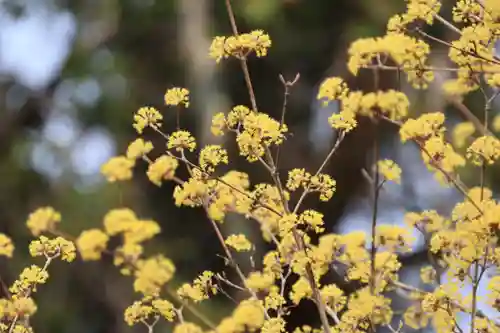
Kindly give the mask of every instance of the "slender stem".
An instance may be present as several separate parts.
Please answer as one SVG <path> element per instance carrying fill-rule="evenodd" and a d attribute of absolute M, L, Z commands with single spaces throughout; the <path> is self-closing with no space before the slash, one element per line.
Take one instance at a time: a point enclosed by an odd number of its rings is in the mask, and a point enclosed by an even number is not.
<path fill-rule="evenodd" d="M 192 315 L 198 319 L 209 328 L 213 330 L 216 330 L 217 325 L 216 325 L 207 317 L 202 313 L 188 303 L 179 298 L 175 291 L 170 290 L 172 289 L 167 288 L 166 290 L 168 295 L 174 299 L 178 302 L 189 311 Z"/>
<path fill-rule="evenodd" d="M 176 127 L 177 131 L 180 131 L 181 126 L 180 125 L 180 107 L 176 109 Z"/>
<path fill-rule="evenodd" d="M 247 285 L 245 276 L 237 263 L 228 247 L 225 242 L 222 234 L 217 224 L 213 219 L 209 218 L 211 224 L 224 251 L 226 256 L 235 270 L 242 283 L 245 287 L 246 291 L 250 294 L 253 299 L 257 300 L 259 299 L 256 293 L 251 289 Z M 270 318 L 264 308 L 263 310 L 266 320 Z M 205 209 L 208 215 L 208 210 L 205 205 Z"/>
<path fill-rule="evenodd" d="M 470 333 L 474 333 L 475 327 L 475 320 L 477 308 L 477 294 L 481 277 L 486 269 L 487 247 L 485 250 L 485 265 L 481 268 L 482 270 L 480 273 L 480 266 L 479 259 L 474 260 L 474 270 L 472 280 L 472 305 L 471 318 Z M 480 174 L 480 186 L 481 190 L 480 197 L 481 204 L 483 203 L 485 186 L 486 172 L 487 162 L 483 157 Z M 487 96 L 485 96 L 484 119 L 483 118 L 484 123 L 483 128 L 486 133 L 488 129 L 489 119 L 489 112 L 491 108 L 490 101 Z M 484 219 L 484 215 L 480 218 Z"/>
<path fill-rule="evenodd" d="M 284 87 L 283 105 L 282 108 L 280 124 L 280 129 L 282 129 L 285 122 L 285 117 L 287 109 L 288 97 L 290 94 L 290 90 L 300 78 L 300 74 L 297 74 L 294 80 L 290 82 L 291 81 L 285 81 L 285 80 L 281 74 L 280 74 L 279 78 Z M 277 170 L 279 167 L 279 161 L 281 145 L 278 145 L 276 152 L 275 158 L 274 158 Z"/>
<path fill-rule="evenodd" d="M 379 157 L 379 145 L 377 124 L 375 122 L 375 137 L 373 149 L 374 153 L 373 159 L 374 167 L 373 180 L 374 178 L 373 187 L 373 206 L 371 228 L 371 245 L 370 254 L 371 264 L 370 271 L 371 269 L 370 278 L 370 290 L 372 294 L 375 294 L 376 279 L 376 262 L 375 264 L 377 250 L 376 243 L 376 230 L 378 210 L 379 194 L 379 188 L 380 179 L 378 163 Z"/>
<path fill-rule="evenodd" d="M 462 33 L 460 29 L 459 29 L 451 23 L 443 18 L 438 14 L 436 14 L 438 13 L 434 14 L 434 18 L 441 22 L 443 24 L 451 30 L 461 35 Z"/>

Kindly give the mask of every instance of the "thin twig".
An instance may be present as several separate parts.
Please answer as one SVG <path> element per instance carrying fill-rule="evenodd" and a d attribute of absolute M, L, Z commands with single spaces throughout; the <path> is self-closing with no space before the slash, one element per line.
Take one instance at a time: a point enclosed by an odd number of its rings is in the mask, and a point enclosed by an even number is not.
<path fill-rule="evenodd" d="M 290 91 L 293 86 L 297 83 L 300 77 L 300 73 L 297 73 L 293 81 L 285 81 L 284 77 L 283 77 L 280 73 L 279 78 L 284 87 L 283 105 L 282 108 L 280 123 L 280 130 L 282 129 L 284 124 L 285 124 L 285 117 L 287 109 L 288 97 L 290 95 Z M 279 162 L 281 145 L 278 145 L 277 149 L 276 150 L 276 154 L 274 160 L 275 160 L 276 168 L 279 168 Z"/>

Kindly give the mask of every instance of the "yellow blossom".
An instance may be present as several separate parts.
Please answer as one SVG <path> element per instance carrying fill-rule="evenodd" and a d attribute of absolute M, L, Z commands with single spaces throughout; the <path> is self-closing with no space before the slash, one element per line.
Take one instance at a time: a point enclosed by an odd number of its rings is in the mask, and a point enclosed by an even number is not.
<path fill-rule="evenodd" d="M 289 295 L 290 300 L 295 304 L 297 305 L 302 299 L 307 298 L 312 296 L 312 290 L 309 283 L 307 279 L 301 277 L 292 285 L 292 289 Z"/>
<path fill-rule="evenodd" d="M 271 45 L 271 40 L 268 35 L 261 30 L 255 30 L 249 33 L 244 33 L 237 36 L 223 37 L 225 36 L 218 36 L 213 39 L 209 52 L 210 57 L 215 59 L 217 63 L 222 59 L 231 56 L 242 59 L 246 57 L 250 52 L 254 52 L 259 57 L 267 56 L 268 49 Z"/>
<path fill-rule="evenodd" d="M 324 230 L 323 223 L 324 225 L 323 217 L 324 215 L 314 210 L 304 210 L 306 211 L 302 212 L 298 218 L 300 224 L 304 224 L 313 230 L 317 233 L 323 232 Z"/>
<path fill-rule="evenodd" d="M 111 210 L 105 215 L 103 223 L 106 233 L 111 236 L 121 233 L 126 231 L 129 224 L 137 220 L 136 214 L 131 210 L 127 208 L 123 208 L 119 209 L 115 209 Z"/>
<path fill-rule="evenodd" d="M 357 125 L 356 115 L 354 113 L 347 110 L 343 110 L 339 113 L 334 113 L 329 117 L 328 121 L 331 126 L 336 129 L 341 130 L 348 132 L 355 128 Z"/>
<path fill-rule="evenodd" d="M 49 275 L 47 271 L 33 264 L 32 266 L 24 269 L 20 275 L 19 279 L 15 281 L 9 290 L 12 294 L 19 295 L 25 295 L 29 291 L 36 291 L 36 284 L 44 284 L 47 280 Z"/>
<path fill-rule="evenodd" d="M 29 297 L 14 297 L 13 302 L 13 306 L 15 310 L 16 314 L 21 316 L 26 317 L 33 315 L 37 310 L 37 306 L 34 301 L 33 298 Z"/>
<path fill-rule="evenodd" d="M 91 229 L 82 232 L 76 241 L 77 248 L 83 260 L 99 260 L 103 252 L 106 248 L 109 237 L 106 233 L 98 229 Z"/>
<path fill-rule="evenodd" d="M 183 104 L 186 108 L 189 107 L 189 90 L 185 88 L 173 87 L 175 88 L 168 89 L 165 94 L 164 98 L 166 106 L 167 105 L 174 106 L 181 105 Z"/>
<path fill-rule="evenodd" d="M 249 288 L 256 291 L 265 290 L 270 288 L 274 283 L 275 278 L 273 274 L 257 272 L 251 272 L 245 281 L 245 285 Z"/>
<path fill-rule="evenodd" d="M 215 167 L 222 163 L 227 165 L 228 161 L 228 155 L 226 150 L 219 145 L 207 145 L 201 150 L 199 158 L 199 164 L 201 169 L 206 172 L 211 173 L 215 171 Z"/>
<path fill-rule="evenodd" d="M 500 115 L 496 115 L 493 119 L 492 124 L 492 129 L 496 132 L 500 132 Z"/>
<path fill-rule="evenodd" d="M 167 146 L 168 149 L 173 149 L 174 147 L 176 151 L 182 151 L 184 148 L 190 151 L 194 151 L 196 147 L 196 143 L 194 138 L 189 131 L 180 130 L 171 134 L 168 139 Z"/>
<path fill-rule="evenodd" d="M 245 300 L 240 302 L 234 311 L 233 316 L 236 326 L 241 327 L 244 331 L 245 327 L 248 331 L 253 332 L 261 328 L 264 323 L 265 318 L 263 308 L 258 300 Z"/>
<path fill-rule="evenodd" d="M 414 329 L 420 329 L 425 328 L 428 324 L 431 317 L 431 314 L 429 314 L 423 311 L 419 307 L 415 306 L 411 306 L 406 309 L 406 310 L 403 316 L 403 317 L 405 324 Z"/>
<path fill-rule="evenodd" d="M 26 223 L 27 226 L 30 230 L 33 235 L 37 236 L 46 231 L 54 230 L 57 224 L 61 221 L 61 217 L 60 213 L 56 211 L 51 207 L 42 207 L 30 214 Z"/>
<path fill-rule="evenodd" d="M 324 303 L 330 307 L 336 312 L 343 310 L 347 300 L 346 296 L 344 296 L 344 292 L 334 284 L 325 285 L 321 290 L 320 293 Z"/>
<path fill-rule="evenodd" d="M 278 333 L 285 332 L 285 324 L 286 324 L 283 318 L 279 317 L 275 318 L 272 318 L 265 321 L 262 327 L 261 333 Z"/>
<path fill-rule="evenodd" d="M 444 131 L 443 126 L 445 118 L 443 113 L 439 112 L 433 113 L 427 113 L 423 115 L 416 119 L 410 119 L 405 122 L 402 126 L 400 130 L 401 141 L 404 142 L 408 140 L 421 139 L 428 139 L 432 136 L 441 136 Z"/>
<path fill-rule="evenodd" d="M 135 165 L 135 160 L 129 159 L 124 156 L 116 156 L 118 157 L 113 157 L 101 167 L 101 172 L 106 178 L 110 182 L 123 181 L 132 179 L 132 170 Z"/>
<path fill-rule="evenodd" d="M 153 145 L 152 142 L 148 141 L 144 141 L 141 137 L 137 139 L 128 145 L 126 157 L 130 159 L 134 160 L 143 156 L 149 153 L 153 149 Z"/>
<path fill-rule="evenodd" d="M 143 248 L 140 244 L 132 243 L 127 243 L 122 246 L 118 247 L 114 252 L 114 256 L 113 263 L 115 266 L 120 267 L 120 272 L 124 275 L 130 275 L 135 269 L 135 264 L 139 259 L 143 252 Z"/>
<path fill-rule="evenodd" d="M 175 315 L 174 308 L 173 304 L 167 300 L 161 299 L 154 299 L 151 303 L 154 309 L 165 319 L 171 323 L 174 319 Z"/>
<path fill-rule="evenodd" d="M 9 258 L 11 258 L 14 250 L 14 245 L 12 241 L 9 237 L 2 233 L 0 233 L 0 256 L 5 256 Z"/>
<path fill-rule="evenodd" d="M 159 128 L 162 125 L 161 122 L 163 119 L 163 117 L 159 111 L 152 107 L 141 107 L 134 116 L 134 122 L 133 126 L 139 134 L 142 134 L 143 130 L 147 127 Z"/>
<path fill-rule="evenodd" d="M 160 186 L 163 180 L 172 179 L 179 164 L 177 160 L 174 157 L 166 155 L 162 155 L 149 165 L 147 172 L 147 176 L 152 183 L 158 186 Z"/>
<path fill-rule="evenodd" d="M 170 260 L 161 255 L 157 255 L 148 259 L 137 261 L 137 269 L 134 274 L 135 274 L 134 289 L 146 296 L 150 296 L 157 295 L 161 287 L 166 283 L 171 280 L 175 272 L 175 267 Z"/>
<path fill-rule="evenodd" d="M 300 187 L 305 187 L 309 183 L 311 176 L 312 175 L 304 170 L 306 169 L 292 169 L 288 174 L 288 179 L 286 185 L 286 186 L 290 191 L 294 191 Z"/>
<path fill-rule="evenodd" d="M 221 112 L 216 114 L 212 117 L 211 131 L 214 136 L 220 136 L 224 135 L 224 131 L 226 128 L 226 119 L 224 113 Z"/>
<path fill-rule="evenodd" d="M 474 134 L 475 130 L 475 128 L 472 122 L 462 122 L 454 127 L 453 134 L 453 142 L 457 148 L 460 148 L 464 146 L 467 140 L 470 136 Z"/>
<path fill-rule="evenodd" d="M 127 324 L 131 326 L 137 323 L 146 321 L 154 312 L 153 306 L 144 304 L 140 301 L 136 301 L 125 310 L 124 314 L 124 318 Z"/>
<path fill-rule="evenodd" d="M 413 240 L 409 231 L 408 228 L 402 227 L 396 225 L 382 224 L 378 224 L 377 227 L 377 231 L 376 235 L 377 239 L 377 245 L 385 247 L 393 251 L 397 250 L 408 251 L 411 249 L 410 247 Z"/>
<path fill-rule="evenodd" d="M 39 256 L 43 256 L 47 258 L 55 258 L 60 256 L 62 260 L 69 262 L 73 261 L 76 256 L 76 249 L 74 243 L 65 239 L 61 237 L 58 237 L 54 239 L 50 239 L 44 236 L 40 236 L 40 238 L 31 242 L 29 248 L 30 254 L 34 257 Z"/>
<path fill-rule="evenodd" d="M 427 284 L 431 284 L 435 282 L 436 280 L 436 270 L 431 266 L 424 266 L 426 267 L 422 267 L 420 271 L 420 275 L 422 282 L 426 283 Z"/>
<path fill-rule="evenodd" d="M 384 160 L 378 161 L 378 169 L 379 173 L 383 176 L 385 180 L 389 181 L 393 181 L 398 184 L 400 183 L 401 177 L 401 172 L 402 172 L 400 168 L 394 161 L 385 159 L 387 160 Z"/>
<path fill-rule="evenodd" d="M 203 330 L 197 325 L 193 323 L 187 322 L 181 322 L 180 324 L 176 325 L 173 331 L 173 333 L 203 333 Z"/>
<path fill-rule="evenodd" d="M 177 294 L 182 298 L 190 299 L 196 303 L 200 302 L 209 298 L 210 294 L 216 295 L 217 290 L 213 282 L 213 278 L 214 274 L 210 271 L 204 271 L 199 277 L 194 280 L 192 284 L 185 283 L 177 290 Z"/>
<path fill-rule="evenodd" d="M 252 246 L 252 244 L 248 240 L 245 235 L 241 234 L 236 234 L 238 235 L 229 235 L 225 241 L 226 244 L 231 247 L 237 251 L 241 252 L 242 251 L 247 251 L 251 250 Z"/>
<path fill-rule="evenodd" d="M 329 201 L 335 192 L 336 188 L 336 181 L 329 175 L 321 173 L 310 178 L 309 190 L 315 192 L 319 192 L 321 201 Z"/>
<path fill-rule="evenodd" d="M 154 316 L 160 316 L 170 322 L 174 321 L 175 313 L 173 304 L 166 300 L 158 298 L 144 297 L 141 301 L 136 301 L 125 310 L 124 314 L 124 318 L 128 325 L 131 326 L 137 323 L 153 324 L 149 321 L 151 321 Z"/>
<path fill-rule="evenodd" d="M 488 164 L 493 164 L 500 156 L 500 140 L 491 136 L 482 136 L 474 141 L 471 145 L 467 150 L 467 156 L 475 165 L 480 165 L 484 162 Z"/>
<path fill-rule="evenodd" d="M 318 100 L 324 99 L 324 105 L 328 104 L 328 102 L 332 101 L 346 97 L 349 92 L 347 85 L 342 78 L 336 77 L 330 77 L 323 81 L 320 86 L 319 91 L 317 97 Z"/>

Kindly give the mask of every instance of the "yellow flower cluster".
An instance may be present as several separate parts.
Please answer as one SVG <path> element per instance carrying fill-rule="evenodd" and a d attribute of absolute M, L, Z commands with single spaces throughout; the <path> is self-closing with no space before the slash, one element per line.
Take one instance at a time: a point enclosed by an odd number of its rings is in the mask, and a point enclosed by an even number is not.
<path fill-rule="evenodd" d="M 287 126 L 278 122 L 265 113 L 253 112 L 246 106 L 238 105 L 231 110 L 226 117 L 223 113 L 219 113 L 214 116 L 212 120 L 212 133 L 215 135 L 223 135 L 227 129 L 237 134 L 236 140 L 240 151 L 240 155 L 245 156 L 250 162 L 254 162 L 263 156 L 266 150 L 272 145 L 279 145 L 284 141 L 285 137 L 284 135 L 288 130 Z"/>
<path fill-rule="evenodd" d="M 39 236 L 41 233 L 55 230 L 57 224 L 61 221 L 61 217 L 60 213 L 56 211 L 51 207 L 43 207 L 38 209 L 29 215 L 26 225 L 34 236 Z"/>
<path fill-rule="evenodd" d="M 161 127 L 163 118 L 162 114 L 156 109 L 152 107 L 141 107 L 134 116 L 134 122 L 133 126 L 139 134 L 143 134 L 142 133 L 146 127 L 151 127 L 155 129 Z"/>
<path fill-rule="evenodd" d="M 429 45 L 423 41 L 403 34 L 398 32 L 394 32 L 383 37 L 359 39 L 352 43 L 348 51 L 349 55 L 348 66 L 349 70 L 356 76 L 360 69 L 372 66 L 375 60 L 387 55 L 394 61 L 399 68 L 407 74 L 409 82 L 416 88 L 427 88 L 428 84 L 434 80 L 434 73 L 427 69 L 426 61 L 430 51 Z"/>
<path fill-rule="evenodd" d="M 170 260 L 162 255 L 157 255 L 150 258 L 137 261 L 136 266 L 134 286 L 134 290 L 141 293 L 146 296 L 157 296 L 164 285 L 171 280 L 175 272 L 175 266 Z"/>
<path fill-rule="evenodd" d="M 189 106 L 189 90 L 185 88 L 173 87 L 175 88 L 168 89 L 166 93 L 165 92 L 164 100 L 166 105 L 173 106 L 184 105 L 187 109 Z"/>
<path fill-rule="evenodd" d="M 438 13 L 441 7 L 441 2 L 438 0 L 408 0 L 407 3 L 406 13 L 396 15 L 390 18 L 388 24 L 387 29 L 389 33 L 400 33 L 404 32 L 407 26 L 412 23 L 416 21 L 423 21 L 428 24 L 432 24 L 434 20 L 434 16 Z"/>
<path fill-rule="evenodd" d="M 225 149 L 218 145 L 206 145 L 201 151 L 199 157 L 199 165 L 201 169 L 205 172 L 209 173 L 213 173 L 215 171 L 215 167 L 221 164 L 228 164 L 228 154 Z"/>
<path fill-rule="evenodd" d="M 407 228 L 394 225 L 382 224 L 377 225 L 376 238 L 376 245 L 381 248 L 385 248 L 391 252 L 400 251 L 410 251 L 413 240 L 410 233 L 410 230 Z"/>
<path fill-rule="evenodd" d="M 320 86 L 319 91 L 317 97 L 318 100 L 325 99 L 324 103 L 325 107 L 329 101 L 334 101 L 334 100 L 346 98 L 348 93 L 349 93 L 349 89 L 347 85 L 342 78 L 336 77 L 331 77 L 324 80 Z"/>
<path fill-rule="evenodd" d="M 250 241 L 247 239 L 245 235 L 241 234 L 236 234 L 238 235 L 229 235 L 225 241 L 226 244 L 231 247 L 237 251 L 241 252 L 242 251 L 249 251 L 252 249 L 252 245 Z"/>
<path fill-rule="evenodd" d="M 203 333 L 203 330 L 197 325 L 193 323 L 187 322 L 181 322 L 177 325 L 176 325 L 173 331 L 175 333 Z"/>
<path fill-rule="evenodd" d="M 445 229 L 449 226 L 450 222 L 433 210 L 428 210 L 421 213 L 409 212 L 406 214 L 404 219 L 406 224 L 411 227 L 413 227 L 422 232 L 428 233 L 432 233 L 441 230 Z"/>
<path fill-rule="evenodd" d="M 11 258 L 13 254 L 14 249 L 14 245 L 12 241 L 9 237 L 2 233 L 0 233 L 0 256 L 7 256 L 5 257 Z"/>
<path fill-rule="evenodd" d="M 454 145 L 458 148 L 464 147 L 467 141 L 475 132 L 475 128 L 472 122 L 463 122 L 458 124 L 454 127 L 452 135 L 453 137 L 453 141 Z"/>
<path fill-rule="evenodd" d="M 193 137 L 190 132 L 184 130 L 180 130 L 171 134 L 168 139 L 167 146 L 168 149 L 174 149 L 179 152 L 185 149 L 193 152 L 196 148 L 196 143 Z"/>
<path fill-rule="evenodd" d="M 90 229 L 82 232 L 76 241 L 77 248 L 83 260 L 88 261 L 101 259 L 102 253 L 106 250 L 109 237 L 106 233 L 98 229 Z"/>
<path fill-rule="evenodd" d="M 320 195 L 320 200 L 325 201 L 330 200 L 334 193 L 336 189 L 336 181 L 329 175 L 321 173 L 313 176 L 304 169 L 294 169 L 289 172 L 288 179 L 286 185 L 289 190 L 294 191 L 301 187 L 308 193 L 318 192 Z"/>
<path fill-rule="evenodd" d="M 158 317 L 162 317 L 171 323 L 175 319 L 174 305 L 167 300 L 153 297 L 144 297 L 141 301 L 136 301 L 125 310 L 124 314 L 124 318 L 127 324 L 131 326 L 137 323 L 142 323 L 153 324 L 149 322 L 154 320 Z"/>
<path fill-rule="evenodd" d="M 348 332 L 352 333 L 357 332 L 365 332 L 372 325 L 388 324 L 392 320 L 393 313 L 390 307 L 391 300 L 383 296 L 376 295 L 372 295 L 368 289 L 369 288 L 363 288 L 350 297 L 348 302 L 347 309 L 342 316 L 341 321 L 336 328 L 336 332 Z"/>
<path fill-rule="evenodd" d="M 437 273 L 433 266 L 426 266 L 420 269 L 420 276 L 423 283 L 429 284 L 433 284 L 436 280 L 437 276 Z"/>
<path fill-rule="evenodd" d="M 138 244 L 150 239 L 160 232 L 160 227 L 155 221 L 138 219 L 134 212 L 132 210 L 125 208 L 111 210 L 105 215 L 103 223 L 106 234 L 110 236 L 121 235 L 123 238 L 124 243 L 133 243 Z"/>
<path fill-rule="evenodd" d="M 259 300 L 247 299 L 239 303 L 230 317 L 224 318 L 214 331 L 222 333 L 228 333 L 232 332 L 237 333 L 242 333 L 246 331 L 251 332 L 255 332 L 260 329 L 261 329 L 265 322 L 265 318 L 263 309 Z"/>
<path fill-rule="evenodd" d="M 141 138 L 139 138 L 130 143 L 127 149 L 126 157 L 131 160 L 135 160 L 146 155 L 153 150 L 153 144 L 149 141 L 145 141 Z"/>
<path fill-rule="evenodd" d="M 372 117 L 378 116 L 382 116 L 396 121 L 404 118 L 408 115 L 409 102 L 405 94 L 396 90 L 381 91 L 364 94 L 358 91 L 351 92 L 344 81 L 340 78 L 336 77 L 326 78 L 321 85 L 316 99 L 323 100 L 324 105 L 336 100 L 340 100 L 340 112 L 332 114 L 329 119 L 329 123 L 333 128 L 349 132 L 357 126 L 356 116 L 360 115 Z"/>
<path fill-rule="evenodd" d="M 478 165 L 482 165 L 483 163 L 492 164 L 500 157 L 500 140 L 494 137 L 490 136 L 483 136 L 478 138 L 471 144 L 467 150 L 467 156 L 474 164 Z"/>
<path fill-rule="evenodd" d="M 453 149 L 452 145 L 446 142 L 444 136 L 445 131 L 444 124 L 445 119 L 444 114 L 439 112 L 422 114 L 419 118 L 407 120 L 400 128 L 400 136 L 402 141 L 413 140 L 418 144 L 421 150 L 422 157 L 429 170 L 435 171 L 435 176 L 441 183 L 445 184 L 449 182 L 450 174 L 456 173 L 456 169 L 465 165 L 465 159 Z"/>
<path fill-rule="evenodd" d="M 141 243 L 150 239 L 160 232 L 160 227 L 155 221 L 138 219 L 134 212 L 124 208 L 112 210 L 106 214 L 103 221 L 104 231 L 96 228 L 83 231 L 76 240 L 76 245 L 81 257 L 84 261 L 99 260 L 104 252 L 107 250 L 107 245 L 110 238 L 119 235 L 123 238 L 123 244 L 119 247 L 115 253 L 115 265 L 120 266 L 124 264 L 128 264 L 135 263 L 142 252 L 142 247 Z M 124 268 L 124 272 L 129 271 Z"/>
<path fill-rule="evenodd" d="M 209 54 L 211 58 L 215 59 L 218 64 L 223 58 L 227 58 L 231 56 L 241 59 L 245 59 L 252 51 L 259 57 L 266 56 L 271 44 L 271 40 L 268 34 L 265 33 L 261 30 L 254 30 L 253 32 L 228 37 L 220 36 L 214 38 L 210 47 Z"/>
<path fill-rule="evenodd" d="M 132 170 L 135 165 L 135 160 L 132 160 L 124 156 L 116 156 L 118 157 L 113 157 L 101 167 L 101 172 L 106 178 L 110 182 L 123 181 L 130 180 L 133 174 Z"/>
<path fill-rule="evenodd" d="M 413 140 L 424 141 L 429 139 L 434 136 L 438 136 L 439 137 L 443 135 L 445 130 L 443 126 L 444 125 L 445 117 L 443 113 L 439 112 L 433 113 L 426 113 L 422 115 L 416 119 L 408 119 L 402 126 L 400 130 L 400 136 L 403 143 L 409 140 Z"/>
<path fill-rule="evenodd" d="M 217 294 L 217 289 L 213 281 L 214 273 L 210 271 L 204 271 L 199 277 L 194 280 L 192 284 L 185 283 L 177 290 L 177 294 L 184 299 L 189 299 L 196 303 L 206 300 L 212 295 Z"/>
<path fill-rule="evenodd" d="M 378 169 L 379 173 L 383 176 L 385 180 L 390 181 L 394 181 L 394 182 L 399 184 L 401 179 L 401 173 L 402 173 L 401 169 L 394 161 L 385 159 L 387 160 L 384 160 L 378 161 Z"/>
<path fill-rule="evenodd" d="M 273 286 L 274 286 L 275 279 L 275 275 L 271 272 L 265 272 L 263 273 L 261 272 L 256 271 L 249 274 L 245 282 L 246 286 L 251 289 L 255 291 L 268 290 Z"/>
<path fill-rule="evenodd" d="M 163 180 L 170 180 L 175 176 L 175 172 L 179 165 L 178 161 L 174 157 L 167 155 L 162 155 L 149 165 L 147 172 L 147 176 L 152 183 L 158 186 L 160 186 Z"/>
<path fill-rule="evenodd" d="M 41 256 L 39 257 L 52 258 L 61 257 L 61 259 L 65 261 L 70 262 L 74 260 L 76 256 L 76 250 L 75 246 L 72 242 L 60 237 L 54 239 L 50 239 L 44 236 L 40 236 L 40 238 L 31 242 L 29 249 L 31 256 L 36 257 Z"/>

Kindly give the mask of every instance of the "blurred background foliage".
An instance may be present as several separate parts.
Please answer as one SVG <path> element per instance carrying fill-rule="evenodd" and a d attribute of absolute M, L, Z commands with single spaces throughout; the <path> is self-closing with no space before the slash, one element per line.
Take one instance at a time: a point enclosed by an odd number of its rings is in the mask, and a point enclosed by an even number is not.
<path fill-rule="evenodd" d="M 63 231 L 77 236 L 82 230 L 99 226 L 107 210 L 126 206 L 134 209 L 140 217 L 156 219 L 164 232 L 149 245 L 148 253 L 163 252 L 175 262 L 179 272 L 173 287 L 190 280 L 205 269 L 223 270 L 225 262 L 215 254 L 222 253 L 215 236 L 201 211 L 175 207 L 171 199 L 173 187 L 167 183 L 160 189 L 146 180 L 144 166 L 138 166 L 135 179 L 129 183 L 108 185 L 99 174 L 100 165 L 113 155 L 121 153 L 135 136 L 131 116 L 140 106 L 151 105 L 165 112 L 164 131 L 174 130 L 175 113 L 163 107 L 163 94 L 168 87 L 183 86 L 191 90 L 192 106 L 182 114 L 182 125 L 194 133 L 201 145 L 218 141 L 209 132 L 211 116 L 239 104 L 250 105 L 239 63 L 229 60 L 217 65 L 207 56 L 212 36 L 231 34 L 223 0 L 3 0 L 0 8 L 0 231 L 12 236 L 17 244 L 14 260 L 0 262 L 1 277 L 8 284 L 32 261 L 26 248 L 31 238 L 24 223 L 29 213 L 37 207 L 50 205 L 63 213 Z M 404 2 L 397 0 L 234 0 L 234 6 L 240 31 L 263 29 L 270 34 L 274 44 L 267 58 L 250 60 L 250 69 L 260 109 L 276 117 L 280 115 L 284 89 L 278 78 L 280 74 L 290 81 L 300 72 L 300 81 L 293 87 L 286 119 L 292 132 L 283 149 L 281 175 L 293 167 L 317 168 L 336 137 L 325 121 L 336 106 L 324 109 L 315 101 L 318 85 L 328 75 L 344 76 L 353 89 L 373 90 L 372 73 L 363 73 L 356 79 L 349 75 L 345 67 L 347 46 L 356 38 L 383 35 L 387 18 L 404 8 Z M 123 309 L 135 299 L 131 279 L 121 276 L 106 257 L 102 262 L 57 264 L 52 267 L 50 281 L 35 295 L 40 309 L 33 320 L 36 332 L 129 332 L 123 320 Z M 362 121 L 361 126 L 346 139 L 328 167 L 338 182 L 338 192 L 330 203 L 320 205 L 312 199 L 308 206 L 324 212 L 328 230 L 340 232 L 367 227 L 370 204 L 369 190 L 360 170 L 369 167 L 374 130 L 370 122 Z M 386 223 L 401 223 L 404 210 L 436 209 L 446 212 L 457 199 L 455 191 L 440 188 L 422 165 L 415 149 L 398 144 L 394 128 L 383 124 L 379 130 L 384 141 L 383 155 L 401 163 L 406 173 L 401 188 L 386 190 L 381 217 Z M 414 113 L 444 109 L 447 104 L 436 89 L 416 93 L 404 85 L 402 89 L 409 93 Z M 225 232 L 243 231 L 262 249 L 254 255 L 258 262 L 265 245 L 259 239 L 259 229 L 254 222 L 231 216 L 224 225 Z M 264 170 L 241 161 L 231 139 L 223 138 L 233 157 L 233 168 L 250 173 L 253 183 L 271 181 Z M 221 296 L 200 308 L 216 321 L 230 311 L 230 301 Z M 315 312 L 306 305 L 291 313 L 291 325 L 315 321 Z M 426 262 L 426 252 L 418 250 L 404 261 L 410 269 Z M 381 74 L 381 88 L 397 88 L 397 81 L 393 74 Z M 342 277 L 332 274 L 331 278 L 349 293 L 354 286 L 346 285 Z M 475 172 L 464 170 L 464 180 L 475 182 Z M 437 49 L 433 59 L 441 64 L 446 53 Z M 430 31 L 444 39 L 448 36 L 438 27 Z M 151 135 L 158 148 L 164 142 Z"/>

